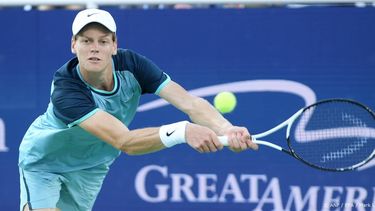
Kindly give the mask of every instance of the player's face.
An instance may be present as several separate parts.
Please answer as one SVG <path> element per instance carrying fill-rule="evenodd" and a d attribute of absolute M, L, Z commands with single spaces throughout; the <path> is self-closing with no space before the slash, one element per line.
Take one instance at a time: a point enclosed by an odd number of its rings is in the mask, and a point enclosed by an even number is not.
<path fill-rule="evenodd" d="M 104 31 L 94 27 L 89 28 L 78 35 L 72 41 L 72 52 L 75 53 L 79 61 L 81 70 L 88 73 L 101 72 L 111 72 L 112 60 L 112 55 L 116 54 L 117 50 L 117 42 L 113 40 L 113 34 Z"/>

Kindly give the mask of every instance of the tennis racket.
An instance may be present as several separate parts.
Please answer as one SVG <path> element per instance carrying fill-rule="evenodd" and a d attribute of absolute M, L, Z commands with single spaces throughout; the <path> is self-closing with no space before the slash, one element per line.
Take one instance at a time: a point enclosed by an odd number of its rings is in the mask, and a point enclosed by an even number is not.
<path fill-rule="evenodd" d="M 372 159 L 375 154 L 375 116 L 374 112 L 364 105 L 356 101 L 345 99 L 327 99 L 313 104 L 301 109 L 285 121 L 273 128 L 260 134 L 252 135 L 253 142 L 258 144 L 267 146 L 286 153 L 308 165 L 322 170 L 335 171 L 344 171 L 353 170 L 363 165 Z M 276 144 L 267 141 L 259 140 L 285 127 L 286 127 L 286 137 L 288 149 L 283 148 Z M 225 135 L 218 138 L 224 146 L 228 146 L 228 139 Z"/>

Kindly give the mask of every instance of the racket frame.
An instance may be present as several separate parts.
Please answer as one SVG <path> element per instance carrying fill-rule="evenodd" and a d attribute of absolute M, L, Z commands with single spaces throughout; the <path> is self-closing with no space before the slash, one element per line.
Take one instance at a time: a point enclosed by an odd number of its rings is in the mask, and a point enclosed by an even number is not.
<path fill-rule="evenodd" d="M 347 171 L 354 170 L 359 167 L 365 164 L 375 157 L 375 149 L 369 157 L 363 161 L 355 165 L 349 167 L 343 168 L 326 168 L 319 166 L 313 164 L 306 161 L 299 156 L 295 152 L 291 146 L 290 141 L 290 131 L 292 124 L 299 116 L 303 114 L 303 112 L 312 107 L 315 107 L 320 104 L 336 101 L 352 103 L 356 105 L 361 107 L 371 114 L 375 121 L 375 113 L 371 109 L 364 105 L 356 101 L 350 99 L 338 98 L 334 98 L 330 99 L 322 100 L 307 106 L 299 110 L 286 120 L 274 127 L 264 132 L 256 134 L 251 136 L 253 142 L 260 145 L 264 145 L 283 152 L 286 153 L 308 165 L 315 168 L 326 171 Z M 259 139 L 269 135 L 285 127 L 287 125 L 286 132 L 286 139 L 289 150 L 286 149 L 276 144 L 266 141 Z M 227 136 L 218 136 L 220 142 L 225 146 L 229 145 Z"/>
<path fill-rule="evenodd" d="M 289 151 L 288 151 L 284 149 L 282 151 L 286 152 L 295 158 L 301 161 L 307 165 L 321 170 L 328 171 L 340 172 L 347 171 L 351 171 L 356 169 L 361 166 L 362 166 L 367 163 L 375 157 L 375 148 L 373 151 L 366 159 L 352 166 L 343 168 L 325 168 L 311 163 L 307 161 L 302 158 L 296 153 L 295 152 L 291 146 L 290 135 L 290 127 L 293 125 L 291 124 L 288 125 L 287 134 L 287 146 L 288 144 Z M 369 113 L 373 118 L 375 121 L 375 113 L 368 107 L 354 100 L 342 98 L 333 98 L 331 99 L 327 99 L 319 101 L 308 106 L 307 106 L 299 111 L 301 116 L 301 114 L 305 111 L 311 108 L 311 107 L 315 107 L 319 105 L 320 104 L 322 104 L 330 102 L 342 102 L 351 103 L 357 106 L 361 107 Z M 300 116 L 296 116 L 295 119 L 292 119 L 290 123 L 293 123 L 294 120 L 299 117 Z"/>

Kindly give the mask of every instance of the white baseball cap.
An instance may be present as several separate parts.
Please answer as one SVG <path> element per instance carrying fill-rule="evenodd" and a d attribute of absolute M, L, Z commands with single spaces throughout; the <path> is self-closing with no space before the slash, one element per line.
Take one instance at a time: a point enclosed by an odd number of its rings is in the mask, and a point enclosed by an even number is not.
<path fill-rule="evenodd" d="M 74 35 L 78 34 L 80 30 L 88 24 L 91 23 L 95 22 L 101 24 L 106 27 L 106 28 L 112 32 L 116 32 L 116 25 L 115 21 L 109 12 L 103 10 L 97 9 L 87 9 L 79 12 L 76 16 L 74 20 L 72 25 L 72 29 L 73 35 Z"/>

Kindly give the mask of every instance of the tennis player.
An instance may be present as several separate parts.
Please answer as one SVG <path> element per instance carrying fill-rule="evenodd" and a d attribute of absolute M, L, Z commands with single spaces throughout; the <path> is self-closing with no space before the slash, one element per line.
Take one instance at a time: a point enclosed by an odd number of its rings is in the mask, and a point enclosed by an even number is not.
<path fill-rule="evenodd" d="M 110 166 L 121 152 L 131 155 L 155 152 L 184 142 L 200 153 L 215 152 L 223 147 L 218 140 L 217 135 L 229 135 L 230 148 L 236 152 L 248 149 L 257 149 L 257 145 L 253 143 L 247 128 L 234 126 L 216 111 L 206 100 L 191 95 L 148 59 L 130 50 L 119 49 L 117 45 L 116 24 L 109 12 L 96 9 L 87 9 L 78 13 L 72 24 L 72 33 L 71 50 L 76 56 L 55 72 L 51 89 L 51 96 L 47 111 L 33 122 L 25 134 L 20 147 L 19 162 L 21 195 L 20 210 L 62 210 L 76 211 L 91 210 Z M 156 127 L 131 130 L 127 127 L 135 115 L 140 96 L 147 93 L 155 93 L 189 116 L 192 122 L 183 121 Z"/>

